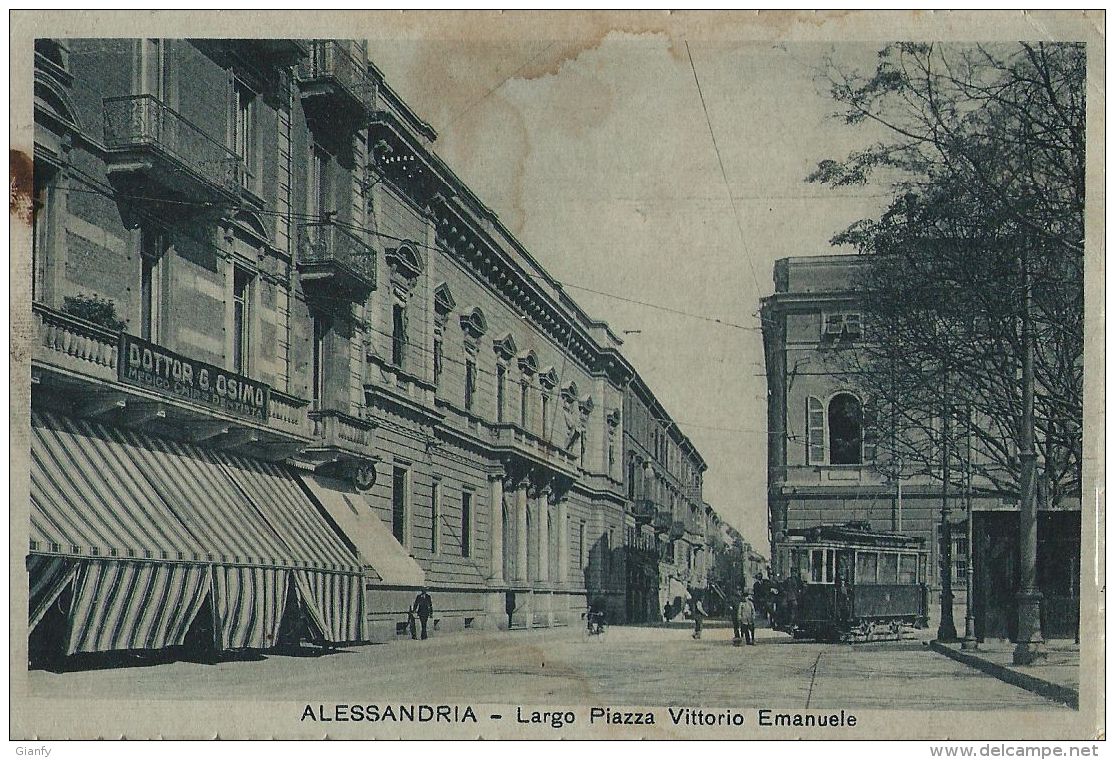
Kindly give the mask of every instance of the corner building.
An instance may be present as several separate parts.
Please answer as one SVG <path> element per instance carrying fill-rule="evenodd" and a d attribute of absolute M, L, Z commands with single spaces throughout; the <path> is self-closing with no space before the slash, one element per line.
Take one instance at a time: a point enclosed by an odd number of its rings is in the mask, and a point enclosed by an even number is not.
<path fill-rule="evenodd" d="M 576 622 L 589 600 L 602 599 L 615 621 L 625 614 L 624 528 L 628 513 L 623 464 L 625 389 L 635 375 L 608 326 L 585 314 L 431 148 L 437 136 L 390 88 L 358 42 L 339 40 L 41 40 L 36 42 L 31 342 L 31 532 L 28 559 L 32 651 L 76 653 L 173 647 L 200 641 L 221 649 L 264 648 L 301 637 L 331 644 L 407 636 L 407 611 L 418 588 L 429 587 L 435 602 L 434 630 L 549 626 Z"/>
<path fill-rule="evenodd" d="M 775 262 L 773 294 L 762 300 L 762 322 L 768 390 L 768 514 L 771 548 L 770 571 L 781 578 L 810 568 L 804 552 L 792 548 L 787 531 L 825 524 L 864 523 L 872 530 L 897 532 L 923 539 L 930 556 L 926 566 L 901 570 L 938 593 L 941 588 L 941 525 L 942 489 L 940 473 L 912 473 L 899 479 L 884 477 L 876 467 L 877 441 L 891 434 L 883 421 L 864 417 L 870 401 L 857 386 L 855 376 L 834 359 L 840 350 L 871 338 L 862 320 L 856 285 L 866 261 L 859 255 L 791 257 Z M 975 632 L 979 638 L 1005 638 L 1015 635 L 1015 595 L 1018 590 L 1018 496 L 994 492 L 987 483 L 973 483 L 973 567 L 968 567 L 967 521 L 964 489 L 952 485 L 948 491 L 951 583 L 954 596 L 954 620 L 962 627 L 965 615 L 967 573 L 973 572 Z M 1043 625 L 1045 636 L 1071 637 L 1076 634 L 1079 617 L 1080 498 L 1068 498 L 1062 505 L 1040 509 L 1038 532 L 1038 574 L 1043 596 Z"/>

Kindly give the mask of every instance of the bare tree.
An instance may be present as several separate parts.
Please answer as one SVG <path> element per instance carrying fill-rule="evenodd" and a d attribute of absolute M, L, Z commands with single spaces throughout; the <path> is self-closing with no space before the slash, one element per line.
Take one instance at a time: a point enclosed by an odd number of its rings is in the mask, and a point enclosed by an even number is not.
<path fill-rule="evenodd" d="M 895 200 L 878 219 L 862 220 L 834 237 L 833 244 L 851 244 L 868 257 L 861 283 L 866 339 L 853 345 L 834 344 L 832 360 L 856 375 L 869 402 L 867 420 L 878 432 L 878 467 L 894 475 L 923 473 L 940 478 L 942 444 L 962 457 L 970 441 L 977 486 L 997 494 L 1018 494 L 1020 470 L 1015 448 L 1021 432 L 1021 318 L 1027 284 L 1035 343 L 1035 428 L 1041 471 L 1040 497 L 1053 502 L 1080 490 L 1082 460 L 1085 51 L 1083 44 L 1021 44 L 999 46 L 895 44 L 880 51 L 876 70 L 866 77 L 844 72 L 830 62 L 824 73 L 847 124 L 876 123 L 890 138 L 839 161 L 823 160 L 808 180 L 838 186 L 885 180 L 895 188 Z"/>

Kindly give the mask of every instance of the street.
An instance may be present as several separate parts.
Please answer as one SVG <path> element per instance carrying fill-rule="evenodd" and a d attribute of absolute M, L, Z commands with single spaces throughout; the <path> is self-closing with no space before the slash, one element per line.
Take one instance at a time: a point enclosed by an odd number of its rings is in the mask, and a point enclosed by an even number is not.
<path fill-rule="evenodd" d="M 283 699 L 326 702 L 377 701 L 665 706 L 959 710 L 1062 709 L 1066 708 L 933 653 L 920 640 L 854 645 L 795 642 L 783 634 L 760 628 L 756 647 L 731 647 L 731 630 L 718 624 L 696 642 L 685 627 L 610 627 L 602 637 L 584 637 L 579 627 L 537 631 L 472 633 L 357 647 L 322 656 L 265 655 L 255 660 L 228 661 L 212 665 L 183 662 L 67 673 L 30 672 L 31 694 L 44 697 L 146 699 Z"/>

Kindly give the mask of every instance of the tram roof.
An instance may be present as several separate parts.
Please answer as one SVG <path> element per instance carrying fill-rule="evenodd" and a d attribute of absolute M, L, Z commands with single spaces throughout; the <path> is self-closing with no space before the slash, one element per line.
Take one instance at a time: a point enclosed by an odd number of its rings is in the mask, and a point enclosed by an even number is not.
<path fill-rule="evenodd" d="M 925 542 L 923 538 L 892 532 L 874 531 L 861 524 L 830 524 L 787 530 L 787 536 L 791 538 L 801 538 L 808 542 L 824 541 L 885 547 L 906 548 L 921 548 Z"/>

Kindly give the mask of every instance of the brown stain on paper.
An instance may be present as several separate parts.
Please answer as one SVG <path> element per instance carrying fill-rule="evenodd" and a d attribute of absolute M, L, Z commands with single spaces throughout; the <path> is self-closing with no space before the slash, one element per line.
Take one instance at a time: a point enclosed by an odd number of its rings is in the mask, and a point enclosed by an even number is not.
<path fill-rule="evenodd" d="M 23 222 L 29 226 L 33 224 L 33 199 L 34 177 L 33 162 L 30 156 L 18 149 L 9 149 L 9 174 L 10 184 L 9 207 L 9 215 Z"/>

